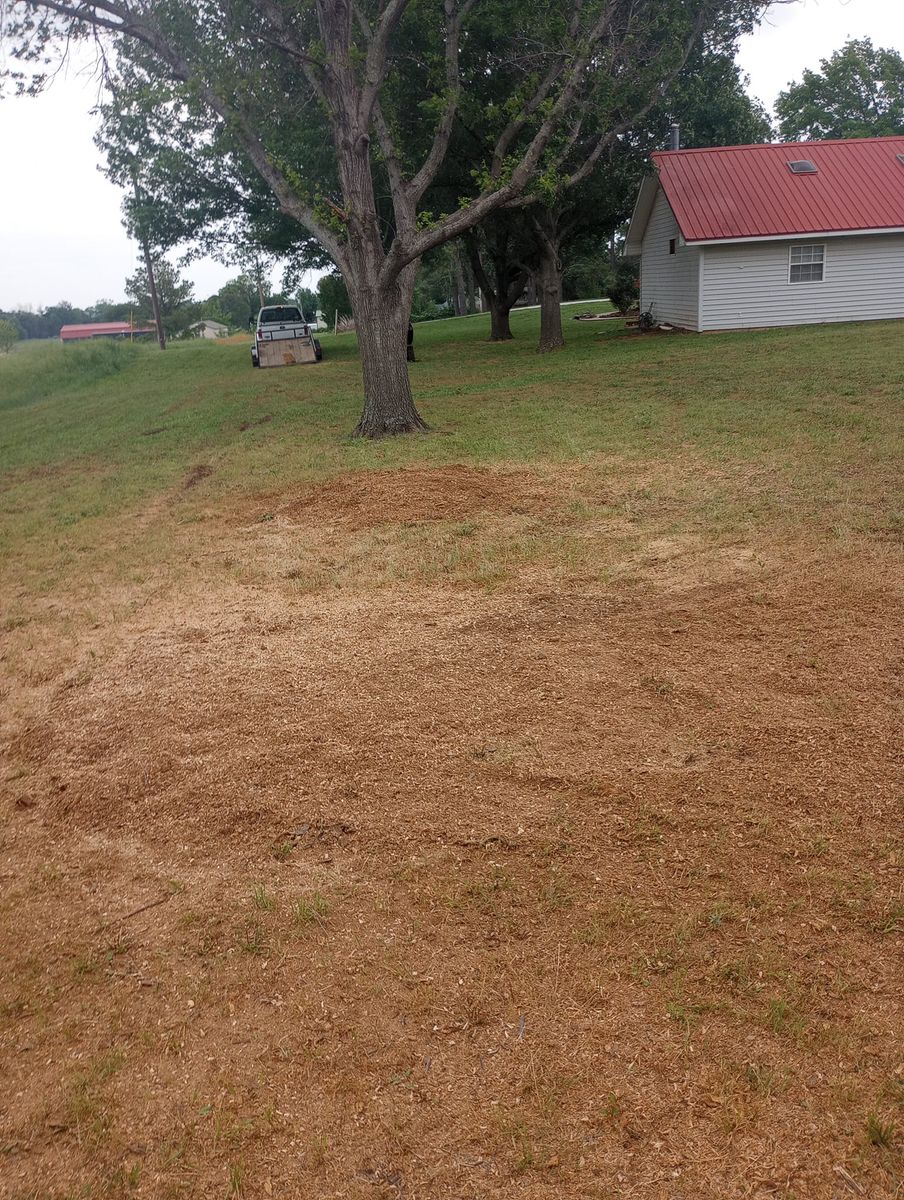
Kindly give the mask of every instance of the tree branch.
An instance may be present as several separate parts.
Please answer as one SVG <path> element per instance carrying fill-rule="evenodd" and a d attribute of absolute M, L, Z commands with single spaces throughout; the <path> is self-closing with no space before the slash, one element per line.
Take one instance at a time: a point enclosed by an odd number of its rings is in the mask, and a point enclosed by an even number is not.
<path fill-rule="evenodd" d="M 433 180 L 445 156 L 451 136 L 460 98 L 461 86 L 459 67 L 459 45 L 463 22 L 477 0 L 464 0 L 456 12 L 455 0 L 443 0 L 447 22 L 445 49 L 447 100 L 445 110 L 436 130 L 432 144 L 425 161 L 407 186 L 407 194 L 412 204 L 417 205 L 427 188 Z"/>
<path fill-rule="evenodd" d="M 111 15 L 107 17 L 100 16 L 95 12 L 88 16 L 83 5 L 60 2 L 53 0 L 42 0 L 41 7 L 82 24 L 100 27 L 113 32 L 129 34 L 131 30 L 128 19 L 131 15 L 125 5 L 119 5 L 99 0 L 91 7 Z M 119 17 L 117 22 L 109 17 Z"/>
<path fill-rule="evenodd" d="M 255 133 L 251 122 L 237 104 L 228 104 L 206 81 L 203 75 L 178 53 L 161 32 L 146 21 L 136 19 L 136 14 L 115 0 L 94 0 L 89 17 L 83 4 L 41 0 L 41 6 L 78 22 L 109 28 L 143 43 L 169 67 L 175 77 L 193 88 L 208 107 L 228 125 L 232 126 L 255 168 L 272 190 L 284 212 L 297 220 L 313 234 L 336 263 L 341 265 L 346 259 L 340 241 L 317 217 L 312 207 L 295 192 L 284 174 L 269 157 L 264 146 Z M 98 16 L 97 9 L 119 18 L 119 24 Z"/>
<path fill-rule="evenodd" d="M 565 69 L 565 58 L 563 53 L 550 68 L 531 98 L 516 117 L 512 119 L 500 135 L 493 152 L 490 171 L 491 178 L 498 179 L 502 172 L 507 154 L 514 141 L 546 99 L 550 91 Z M 568 37 L 573 40 L 577 35 L 580 25 L 580 17 L 583 6 L 583 0 L 576 0 L 572 12 L 568 29 Z"/>
<path fill-rule="evenodd" d="M 611 147 L 618 138 L 645 116 L 659 101 L 686 64 L 705 22 L 705 10 L 701 8 L 697 15 L 692 32 L 685 41 L 680 59 L 666 77 L 660 81 L 640 107 L 634 109 L 629 116 L 616 123 L 611 129 L 598 137 L 592 149 L 584 158 L 580 167 L 558 184 L 561 190 L 569 189 L 584 181 L 591 173 L 605 150 Z M 527 208 L 541 202 L 542 198 L 536 195 L 518 195 L 505 204 L 506 208 Z M 559 156 L 558 162 L 564 161 L 564 157 Z"/>
<path fill-rule="evenodd" d="M 389 179 L 390 191 L 397 228 L 400 232 L 409 232 L 414 226 L 415 207 L 407 202 L 406 189 L 401 163 L 393 136 L 383 113 L 380 103 L 376 101 L 373 108 L 373 120 Z"/>
<path fill-rule="evenodd" d="M 365 62 L 364 81 L 359 100 L 357 118 L 359 131 L 366 132 L 370 125 L 376 102 L 385 77 L 389 41 L 408 4 L 408 0 L 389 0 L 379 18 L 375 33 L 371 29 L 359 5 L 355 5 L 356 16 L 369 37 L 369 44 Z"/>
<path fill-rule="evenodd" d="M 326 72 L 329 68 L 311 56 L 297 39 L 294 32 L 287 22 L 283 8 L 272 0 L 252 0 L 255 9 L 270 22 L 278 32 L 282 40 L 267 38 L 259 29 L 256 36 L 261 40 L 288 54 L 292 58 L 299 62 L 310 86 L 321 103 L 327 106 L 327 98 L 323 83 L 317 72 Z"/>
<path fill-rule="evenodd" d="M 573 58 L 570 66 L 563 76 L 565 82 L 559 94 L 506 183 L 478 197 L 469 205 L 458 210 L 410 240 L 395 239 L 381 271 L 381 283 L 388 284 L 401 268 L 434 247 L 459 235 L 520 193 L 528 183 L 563 115 L 572 103 L 597 44 L 608 28 L 612 8 L 608 4 L 584 39 L 582 49 Z"/>

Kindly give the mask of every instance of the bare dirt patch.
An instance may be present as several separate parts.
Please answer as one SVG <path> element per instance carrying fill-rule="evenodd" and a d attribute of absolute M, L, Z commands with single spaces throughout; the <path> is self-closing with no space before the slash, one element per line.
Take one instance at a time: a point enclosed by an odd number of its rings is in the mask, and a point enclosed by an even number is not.
<path fill-rule="evenodd" d="M 184 490 L 189 490 L 195 487 L 205 479 L 210 477 L 213 473 L 213 467 L 207 464 L 198 464 L 188 473 L 184 481 L 183 486 Z"/>
<path fill-rule="evenodd" d="M 316 485 L 300 495 L 277 505 L 273 510 L 283 520 L 322 524 L 337 524 L 352 529 L 362 529 L 392 522 L 401 524 L 462 519 L 479 513 L 524 514 L 543 511 L 549 506 L 552 488 L 535 473 L 527 470 L 481 468 L 458 464 L 441 467 L 347 472 Z"/>
<path fill-rule="evenodd" d="M 272 414 L 265 414 L 257 418 L 250 419 L 241 423 L 239 427 L 239 432 L 245 432 L 252 428 L 272 422 Z"/>
<path fill-rule="evenodd" d="M 900 818 L 901 598 L 886 547 L 835 557 L 813 547 L 752 565 L 743 554 L 714 559 L 714 580 L 687 571 L 679 544 L 658 542 L 649 551 L 654 574 L 614 587 L 551 575 L 499 593 L 421 589 L 292 598 L 251 587 L 169 602 L 143 614 L 125 648 L 74 685 L 55 689 L 7 747 L 5 777 L 11 800 L 3 830 L 3 954 L 11 967 L 0 982 L 2 1195 L 64 1197 L 85 1186 L 111 1196 L 628 1197 L 651 1200 L 895 1196 L 901 1180 Z"/>

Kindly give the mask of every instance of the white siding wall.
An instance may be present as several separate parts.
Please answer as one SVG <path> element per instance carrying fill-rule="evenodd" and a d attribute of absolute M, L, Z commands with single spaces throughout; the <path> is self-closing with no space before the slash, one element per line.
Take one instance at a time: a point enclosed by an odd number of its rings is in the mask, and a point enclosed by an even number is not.
<path fill-rule="evenodd" d="M 794 242 L 782 241 L 705 247 L 703 271 L 703 294 L 701 330 L 762 327 L 904 317 L 904 234 L 825 238 L 822 242 L 818 236 L 794 240 L 806 244 L 816 243 L 825 245 L 824 281 L 820 283 L 789 283 L 789 248 Z"/>
<path fill-rule="evenodd" d="M 645 311 L 651 307 L 656 321 L 671 323 L 682 328 L 698 329 L 698 317 L 700 249 L 682 245 L 678 225 L 663 192 L 659 190 L 643 241 L 641 264 L 641 310 Z M 676 239 L 676 254 L 669 254 L 670 239 Z"/>

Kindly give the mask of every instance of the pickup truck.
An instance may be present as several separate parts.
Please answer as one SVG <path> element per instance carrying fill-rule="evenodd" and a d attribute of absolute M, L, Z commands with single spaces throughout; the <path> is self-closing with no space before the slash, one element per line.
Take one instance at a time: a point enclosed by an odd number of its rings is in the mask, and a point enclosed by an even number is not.
<path fill-rule="evenodd" d="M 322 360 L 322 351 L 319 341 L 314 337 L 299 308 L 291 305 L 272 305 L 261 308 L 257 320 L 251 354 L 253 368 L 288 365 Z"/>

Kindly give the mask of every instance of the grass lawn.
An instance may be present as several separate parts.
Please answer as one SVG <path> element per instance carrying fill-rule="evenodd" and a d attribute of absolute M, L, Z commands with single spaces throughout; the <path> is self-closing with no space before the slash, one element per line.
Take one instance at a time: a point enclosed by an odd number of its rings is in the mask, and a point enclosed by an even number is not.
<path fill-rule="evenodd" d="M 254 372 L 246 344 L 22 346 L 0 362 L 0 692 L 3 704 L 0 831 L 0 1198 L 350 1197 L 698 1200 L 901 1196 L 904 1185 L 901 821 L 904 364 L 899 323 L 703 336 L 638 336 L 613 323 L 566 322 L 567 350 L 536 355 L 537 313 L 516 313 L 512 344 L 489 345 L 483 316 L 418 326 L 412 386 L 431 434 L 376 443 L 351 440 L 361 396 L 354 337 L 325 335 L 321 366 Z"/>

